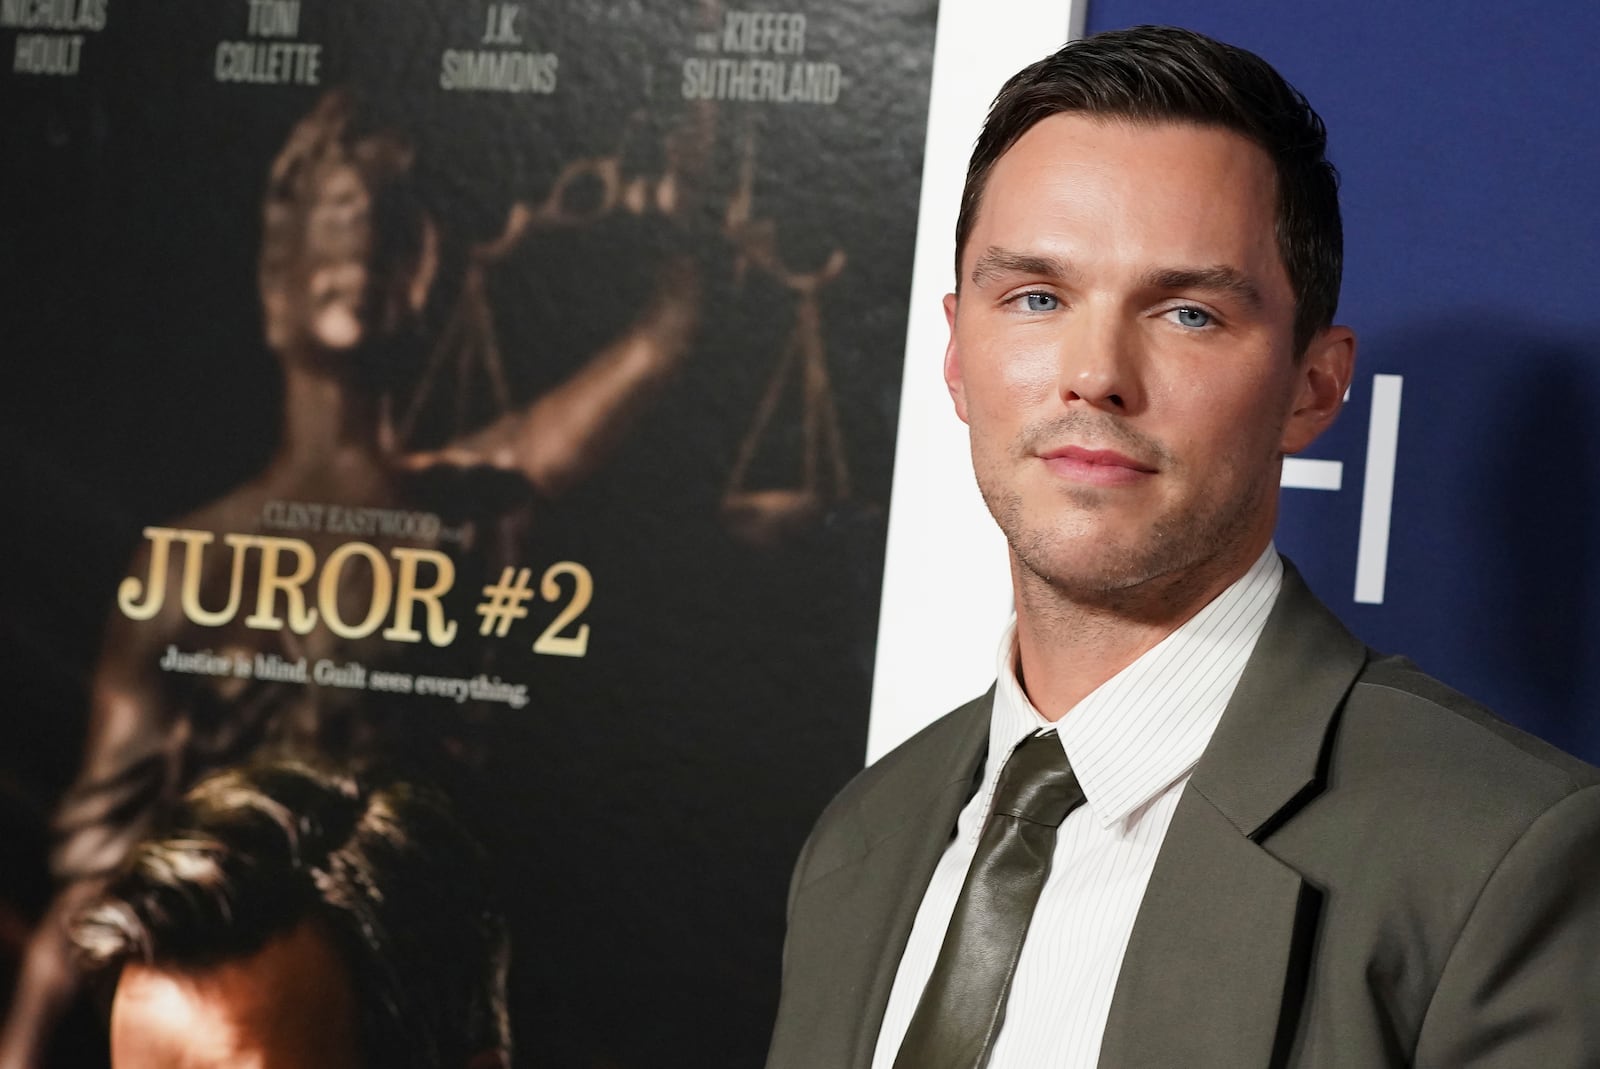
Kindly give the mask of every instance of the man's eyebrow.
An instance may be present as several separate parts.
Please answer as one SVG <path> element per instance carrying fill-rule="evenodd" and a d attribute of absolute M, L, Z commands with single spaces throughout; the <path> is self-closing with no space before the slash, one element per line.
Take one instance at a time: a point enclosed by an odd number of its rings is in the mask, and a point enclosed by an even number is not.
<path fill-rule="evenodd" d="M 1002 276 L 1017 275 L 1032 275 L 1064 280 L 1077 278 L 1080 272 L 1066 261 L 1053 256 L 1020 253 L 991 245 L 975 262 L 970 277 L 973 285 L 982 286 Z"/>
<path fill-rule="evenodd" d="M 1226 264 L 1198 268 L 1159 268 L 1146 272 L 1141 280 L 1146 288 L 1160 290 L 1199 290 L 1225 293 L 1239 299 L 1254 309 L 1261 309 L 1263 300 L 1259 287 L 1250 276 Z"/>

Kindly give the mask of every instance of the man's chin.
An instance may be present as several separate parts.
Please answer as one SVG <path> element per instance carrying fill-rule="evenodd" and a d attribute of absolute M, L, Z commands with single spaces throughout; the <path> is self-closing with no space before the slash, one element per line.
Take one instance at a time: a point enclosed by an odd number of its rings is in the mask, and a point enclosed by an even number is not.
<path fill-rule="evenodd" d="M 1020 567 L 1057 592 L 1077 600 L 1096 600 L 1101 596 L 1115 595 L 1140 586 L 1160 576 L 1164 570 L 1141 555 L 1101 544 L 1093 553 L 1064 553 L 1059 550 L 1041 552 L 1039 547 L 1013 548 Z"/>

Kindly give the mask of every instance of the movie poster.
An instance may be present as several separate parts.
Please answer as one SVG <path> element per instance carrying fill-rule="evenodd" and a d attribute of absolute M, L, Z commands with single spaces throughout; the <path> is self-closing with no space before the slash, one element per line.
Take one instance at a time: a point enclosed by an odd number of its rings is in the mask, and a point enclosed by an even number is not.
<path fill-rule="evenodd" d="M 441 786 L 487 849 L 512 927 L 510 1006 L 518 1065 L 604 1069 L 759 1065 L 775 1005 L 787 873 L 812 818 L 862 762 L 934 30 L 935 0 L 392 2 L 312 0 L 0 0 L 0 351 L 4 351 L 7 711 L 0 724 L 0 942 L 6 994 L 26 996 L 19 973 L 60 895 L 105 879 L 189 786 L 207 772 L 265 756 L 311 755 L 357 769 L 382 766 Z M 105 1065 L 104 1009 L 84 985 L 66 984 L 67 1008 L 37 1015 L 51 1066 Z"/>

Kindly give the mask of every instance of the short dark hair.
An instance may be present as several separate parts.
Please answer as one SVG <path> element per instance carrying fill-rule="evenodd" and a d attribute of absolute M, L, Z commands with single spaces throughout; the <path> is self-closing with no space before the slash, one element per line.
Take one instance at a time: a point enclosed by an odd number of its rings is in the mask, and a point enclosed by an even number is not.
<path fill-rule="evenodd" d="M 1302 354 L 1315 334 L 1331 324 L 1337 307 L 1342 269 L 1342 240 L 1337 171 L 1325 158 L 1326 129 L 1303 95 L 1259 56 L 1192 31 L 1159 25 L 1099 33 L 1070 43 L 1009 79 L 994 101 L 969 163 L 956 231 L 956 269 L 959 288 L 962 255 L 974 225 L 988 177 L 999 159 L 1037 122 L 1057 113 L 1072 112 L 1143 123 L 1177 122 L 1216 126 L 1237 132 L 1260 146 L 1269 156 L 1277 173 L 1277 244 L 1296 298 L 1295 351 Z"/>
<path fill-rule="evenodd" d="M 101 896 L 73 919 L 72 935 L 87 966 L 110 971 L 132 961 L 168 970 L 202 969 L 251 955 L 305 921 L 317 922 L 350 969 L 366 1065 L 389 1067 L 465 1066 L 476 1055 L 493 1051 L 511 1057 L 505 986 L 509 950 L 505 920 L 494 904 L 482 849 L 452 816 L 441 795 L 401 781 L 369 786 L 347 773 L 279 761 L 223 771 L 204 779 L 187 793 L 161 831 L 138 846 Z"/>

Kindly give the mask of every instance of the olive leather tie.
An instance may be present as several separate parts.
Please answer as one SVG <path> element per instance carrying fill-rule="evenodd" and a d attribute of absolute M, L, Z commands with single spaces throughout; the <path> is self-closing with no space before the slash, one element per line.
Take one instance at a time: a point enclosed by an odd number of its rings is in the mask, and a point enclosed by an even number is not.
<path fill-rule="evenodd" d="M 986 1065 L 1004 1018 L 1007 996 L 1034 909 L 1049 872 L 1059 824 L 1086 799 L 1054 730 L 1027 738 L 1012 751 L 999 777 L 993 803 L 937 959 L 898 1052 L 893 1069 L 981 1069 Z"/>

